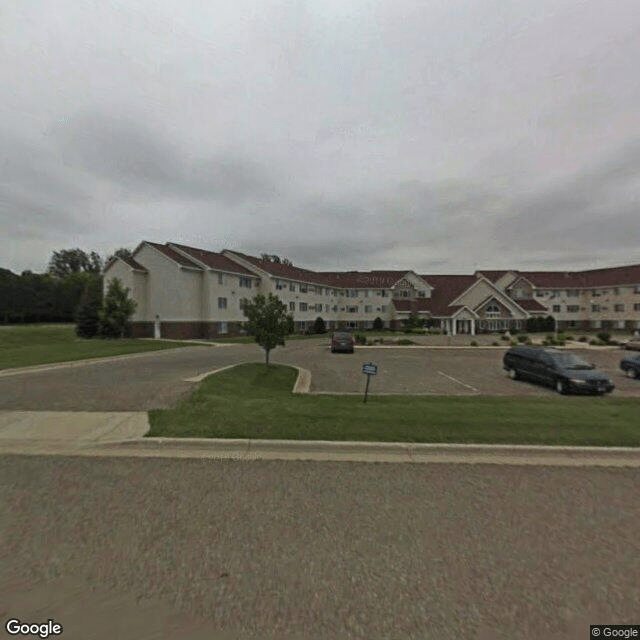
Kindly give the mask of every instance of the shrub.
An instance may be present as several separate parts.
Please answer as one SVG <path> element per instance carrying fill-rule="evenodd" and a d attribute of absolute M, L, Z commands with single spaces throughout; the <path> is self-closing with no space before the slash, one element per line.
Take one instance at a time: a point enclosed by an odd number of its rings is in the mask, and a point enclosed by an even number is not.
<path fill-rule="evenodd" d="M 595 346 L 603 346 L 604 344 L 601 340 L 595 339 L 593 339 L 589 341 L 589 344 Z"/>
<path fill-rule="evenodd" d="M 377 316 L 373 322 L 373 329 L 378 331 L 383 329 L 384 328 L 384 324 L 381 318 Z"/>
<path fill-rule="evenodd" d="M 355 334 L 354 337 L 355 341 L 357 345 L 366 345 L 367 341 L 366 336 L 362 334 Z"/>
<path fill-rule="evenodd" d="M 501 336 L 501 340 L 505 341 L 509 341 L 509 337 L 503 334 Z"/>
<path fill-rule="evenodd" d="M 477 341 L 473 340 L 472 342 L 471 340 L 470 346 L 477 347 L 478 345 Z"/>
<path fill-rule="evenodd" d="M 575 340 L 575 337 L 572 335 L 566 335 L 565 338 L 566 340 L 570 340 L 571 341 Z"/>
<path fill-rule="evenodd" d="M 511 346 L 513 347 L 518 346 L 518 342 L 515 340 L 511 340 L 510 343 Z"/>
<path fill-rule="evenodd" d="M 500 346 L 498 342 L 494 341 L 493 343 L 492 341 L 492 346 Z"/>
<path fill-rule="evenodd" d="M 406 339 L 402 338 L 404 339 L 399 339 L 397 342 L 398 345 L 403 346 L 413 345 L 416 344 L 415 342 L 409 339 Z"/>
<path fill-rule="evenodd" d="M 326 333 L 326 326 L 324 321 L 322 317 L 317 317 L 314 322 L 313 328 L 312 330 L 314 334 L 322 334 Z"/>
<path fill-rule="evenodd" d="M 518 342 L 522 343 L 526 343 L 529 338 L 528 337 L 526 334 L 521 334 L 517 336 L 517 338 Z"/>
<path fill-rule="evenodd" d="M 609 342 L 611 336 L 609 332 L 599 332 L 597 335 L 598 339 L 605 344 Z"/>
<path fill-rule="evenodd" d="M 588 342 L 588 338 L 586 336 L 582 336 L 577 340 L 580 342 Z"/>

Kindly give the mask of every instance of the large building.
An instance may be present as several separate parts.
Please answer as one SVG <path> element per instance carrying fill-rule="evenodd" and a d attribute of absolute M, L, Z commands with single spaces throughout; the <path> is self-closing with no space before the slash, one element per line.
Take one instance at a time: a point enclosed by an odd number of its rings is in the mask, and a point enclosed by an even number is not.
<path fill-rule="evenodd" d="M 203 338 L 240 334 L 245 320 L 241 308 L 242 301 L 258 294 L 274 293 L 287 305 L 298 331 L 309 329 L 317 317 L 322 317 L 328 329 L 345 328 L 362 329 L 371 328 L 375 319 L 380 318 L 386 327 L 400 327 L 415 315 L 452 334 L 524 329 L 528 317 L 554 315 L 560 328 L 583 330 L 613 329 L 633 331 L 640 328 L 640 265 L 576 272 L 477 271 L 472 275 L 427 275 L 408 270 L 358 272 L 320 272 L 308 270 L 269 256 L 259 258 L 234 251 L 212 252 L 175 243 L 160 244 L 144 241 L 135 250 L 131 259 L 113 258 L 105 268 L 105 289 L 111 279 L 119 278 L 138 305 L 133 320 L 133 334 L 138 337 Z"/>

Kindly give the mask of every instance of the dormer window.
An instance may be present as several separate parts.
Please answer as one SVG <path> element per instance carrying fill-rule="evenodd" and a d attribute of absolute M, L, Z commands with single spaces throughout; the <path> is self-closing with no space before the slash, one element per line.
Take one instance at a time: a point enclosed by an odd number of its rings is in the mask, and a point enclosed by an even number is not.
<path fill-rule="evenodd" d="M 485 313 L 486 317 L 491 318 L 495 318 L 500 316 L 500 309 L 497 304 L 493 303 L 492 303 L 486 307 Z"/>

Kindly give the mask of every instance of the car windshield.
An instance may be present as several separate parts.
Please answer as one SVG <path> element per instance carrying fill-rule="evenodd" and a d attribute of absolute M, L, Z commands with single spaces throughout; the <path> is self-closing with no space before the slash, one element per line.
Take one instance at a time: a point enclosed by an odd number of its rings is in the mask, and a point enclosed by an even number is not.
<path fill-rule="evenodd" d="M 583 359 L 573 354 L 567 354 L 563 353 L 561 354 L 554 354 L 553 359 L 556 364 L 563 368 L 570 369 L 592 369 L 595 367 Z"/>
<path fill-rule="evenodd" d="M 335 333 L 334 336 L 335 339 L 348 339 L 351 337 L 349 333 Z"/>

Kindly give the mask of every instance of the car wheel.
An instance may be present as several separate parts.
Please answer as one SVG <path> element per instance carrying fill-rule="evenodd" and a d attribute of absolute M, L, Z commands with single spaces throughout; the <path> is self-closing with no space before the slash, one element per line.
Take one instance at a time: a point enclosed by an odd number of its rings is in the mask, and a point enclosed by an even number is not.
<path fill-rule="evenodd" d="M 632 378 L 637 378 L 638 376 L 638 372 L 636 369 L 630 368 L 627 372 L 628 376 Z"/>
<path fill-rule="evenodd" d="M 567 390 L 567 386 L 565 382 L 561 380 L 557 380 L 556 384 L 556 388 L 557 392 L 564 395 L 565 394 Z"/>
<path fill-rule="evenodd" d="M 508 374 L 509 378 L 513 380 L 517 380 L 519 376 L 518 377 L 518 372 L 514 369 L 512 368 L 508 370 Z"/>

